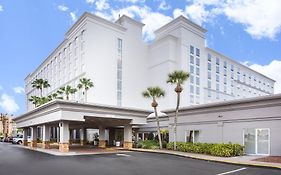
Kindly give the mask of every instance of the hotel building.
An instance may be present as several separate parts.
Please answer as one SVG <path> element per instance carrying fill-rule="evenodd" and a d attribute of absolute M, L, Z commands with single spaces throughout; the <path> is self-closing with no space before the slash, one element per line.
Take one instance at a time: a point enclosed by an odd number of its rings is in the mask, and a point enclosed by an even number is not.
<path fill-rule="evenodd" d="M 165 98 L 159 100 L 159 109 L 167 113 L 163 116 L 161 126 L 171 131 L 173 114 L 171 109 L 175 108 L 176 98 L 174 87 L 166 83 L 167 74 L 175 70 L 184 70 L 190 73 L 190 77 L 184 85 L 184 90 L 181 95 L 181 106 L 185 109 L 209 109 L 209 105 L 215 104 L 219 105 L 242 103 L 248 104 L 247 98 L 256 99 L 263 99 L 269 97 L 257 97 L 271 95 L 274 91 L 274 80 L 261 74 L 226 56 L 206 47 L 205 34 L 207 30 L 181 16 L 173 20 L 155 31 L 155 39 L 150 43 L 144 43 L 142 36 L 142 29 L 144 24 L 126 16 L 122 16 L 116 22 L 111 22 L 102 18 L 85 12 L 66 34 L 63 41 L 45 60 L 35 71 L 27 76 L 25 80 L 26 86 L 26 93 L 27 113 L 17 118 L 18 126 L 22 128 L 33 128 L 31 132 L 35 140 L 37 126 L 43 126 L 43 141 L 48 147 L 49 135 L 49 127 L 59 127 L 59 133 L 60 150 L 69 150 L 69 129 L 80 130 L 81 141 L 85 136 L 85 128 L 99 128 L 101 146 L 105 146 L 105 140 L 111 143 L 116 137 L 118 130 L 123 129 L 124 147 L 131 147 L 133 127 L 138 132 L 137 137 L 143 137 L 143 133 L 155 131 L 155 123 L 153 117 L 146 120 L 151 108 L 149 100 L 143 98 L 141 93 L 149 86 L 159 86 L 167 92 Z M 84 77 L 91 79 L 96 87 L 89 89 L 86 100 L 81 89 L 70 97 L 70 101 L 57 100 L 36 108 L 28 99 L 35 95 L 39 96 L 40 91 L 32 87 L 32 81 L 40 78 L 48 80 L 51 86 L 43 90 L 43 95 L 46 96 L 55 92 L 61 87 L 68 85 L 77 87 L 79 79 Z M 184 125 L 183 129 L 179 127 L 179 140 L 184 141 L 186 132 L 192 130 Z M 208 134 L 197 141 L 204 142 L 220 142 L 222 139 L 206 139 Z M 109 131 L 109 139 L 105 138 L 105 130 Z M 240 138 L 232 141 L 243 144 Z M 221 131 L 215 128 L 214 134 Z M 169 140 L 173 140 L 171 133 Z M 219 119 L 220 125 L 224 122 Z M 204 130 L 209 128 L 204 125 Z M 280 105 L 276 107 L 280 111 Z M 186 116 L 181 116 L 187 120 Z"/>

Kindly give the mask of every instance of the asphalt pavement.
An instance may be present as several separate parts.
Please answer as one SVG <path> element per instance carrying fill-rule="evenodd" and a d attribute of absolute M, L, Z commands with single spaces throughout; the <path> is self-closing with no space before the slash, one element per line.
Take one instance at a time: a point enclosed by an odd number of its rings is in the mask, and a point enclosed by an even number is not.
<path fill-rule="evenodd" d="M 222 175 L 226 174 L 235 175 L 281 175 L 281 170 L 276 169 L 252 167 L 243 166 L 219 163 L 199 160 L 170 155 L 153 153 L 134 152 L 126 153 L 117 153 L 101 155 L 66 156 L 55 156 L 31 150 L 25 149 L 20 146 L 0 142 L 0 175 L 96 175 L 94 174 L 102 175 L 173 175 L 177 174 L 192 175 Z"/>

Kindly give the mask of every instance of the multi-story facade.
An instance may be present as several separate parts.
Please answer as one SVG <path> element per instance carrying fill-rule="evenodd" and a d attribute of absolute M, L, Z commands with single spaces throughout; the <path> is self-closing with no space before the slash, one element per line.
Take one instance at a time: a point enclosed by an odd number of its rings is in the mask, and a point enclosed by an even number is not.
<path fill-rule="evenodd" d="M 148 86 L 159 86 L 166 91 L 165 97 L 159 100 L 159 109 L 163 112 L 160 117 L 161 129 L 169 129 L 169 139 L 173 142 L 173 121 L 176 98 L 173 86 L 166 83 L 168 73 L 177 70 L 183 70 L 189 72 L 190 76 L 183 86 L 184 90 L 181 94 L 181 113 L 178 120 L 178 141 L 186 141 L 190 133 L 197 133 L 194 142 L 219 142 L 230 141 L 246 145 L 250 143 L 244 142 L 248 131 L 255 132 L 261 131 L 270 139 L 265 140 L 267 145 L 262 152 L 253 149 L 253 144 L 247 147 L 251 152 L 276 155 L 280 154 L 280 142 L 277 137 L 279 130 L 276 125 L 280 124 L 281 119 L 280 112 L 280 95 L 263 97 L 258 96 L 273 95 L 275 81 L 205 46 L 205 36 L 206 30 L 185 18 L 181 16 L 155 31 L 155 39 L 150 43 L 145 43 L 142 38 L 142 30 L 143 24 L 125 16 L 120 17 L 116 22 L 111 22 L 86 12 L 71 28 L 66 34 L 64 40 L 46 59 L 35 71 L 26 77 L 27 113 L 16 118 L 17 125 L 23 129 L 25 146 L 27 142 L 27 132 L 31 139 L 31 146 L 36 146 L 38 136 L 42 137 L 43 148 L 49 148 L 50 139 L 57 140 L 60 151 L 68 151 L 72 135 L 79 136 L 82 146 L 86 139 L 87 129 L 99 129 L 99 144 L 102 148 L 107 144 L 112 146 L 115 141 L 121 141 L 119 136 L 123 131 L 123 147 L 132 148 L 132 134 L 133 126 L 136 133 L 136 138 L 144 139 L 145 135 L 156 130 L 155 116 L 151 111 L 150 101 L 142 97 L 142 93 Z M 60 100 L 55 100 L 37 108 L 28 100 L 33 95 L 40 96 L 40 91 L 32 87 L 32 82 L 38 78 L 47 79 L 51 87 L 43 89 L 43 97 L 56 92 L 60 87 L 68 85 L 76 88 L 80 78 L 84 77 L 89 78 L 94 82 L 94 88 L 89 89 L 86 100 L 81 89 L 70 97 L 70 101 Z M 232 134 L 231 129 L 235 129 L 236 135 Z M 255 148 L 259 147 L 260 143 L 255 143 Z M 262 134 L 256 141 L 263 137 Z M 247 100 L 243 98 L 253 97 Z"/>
<path fill-rule="evenodd" d="M 0 118 L 0 132 L 3 136 L 8 137 L 9 135 L 9 137 L 15 134 L 16 132 L 16 124 L 11 116 L 8 116 L 1 113 Z"/>
<path fill-rule="evenodd" d="M 80 78 L 85 77 L 90 78 L 94 83 L 95 87 L 88 92 L 87 102 L 131 107 L 148 108 L 148 104 L 141 95 L 142 90 L 149 86 L 157 85 L 165 89 L 167 96 L 159 102 L 163 108 L 172 108 L 175 104 L 175 97 L 172 86 L 166 84 L 167 74 L 175 70 L 184 70 L 190 72 L 190 77 L 184 88 L 182 95 L 182 106 L 198 104 L 272 94 L 274 90 L 274 80 L 254 71 L 243 65 L 205 46 L 205 34 L 206 30 L 183 17 L 180 17 L 167 24 L 155 31 L 156 39 L 150 44 L 145 43 L 142 39 L 142 30 L 143 24 L 125 16 L 122 17 L 114 23 L 88 13 L 85 13 L 66 34 L 64 41 L 56 48 L 38 68 L 25 79 L 26 85 L 27 99 L 34 95 L 39 96 L 39 91 L 32 87 L 31 83 L 37 78 L 47 79 L 52 87 L 43 90 L 43 95 L 47 95 L 54 92 L 59 88 L 66 85 L 70 85 L 76 88 Z M 81 92 L 74 94 L 69 99 L 80 102 L 86 102 Z M 28 111 L 34 108 L 33 104 L 27 100 L 27 107 Z"/>

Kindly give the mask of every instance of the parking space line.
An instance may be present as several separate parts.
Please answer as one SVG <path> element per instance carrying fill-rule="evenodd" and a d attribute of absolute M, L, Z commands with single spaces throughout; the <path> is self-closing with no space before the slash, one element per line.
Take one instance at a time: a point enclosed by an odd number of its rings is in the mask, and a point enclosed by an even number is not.
<path fill-rule="evenodd" d="M 216 175 L 224 175 L 234 173 L 240 171 L 242 171 L 248 168 L 243 167 L 245 168 L 242 168 L 230 171 L 218 174 Z"/>
<path fill-rule="evenodd" d="M 125 154 L 115 154 L 118 156 L 129 157 L 131 155 Z"/>

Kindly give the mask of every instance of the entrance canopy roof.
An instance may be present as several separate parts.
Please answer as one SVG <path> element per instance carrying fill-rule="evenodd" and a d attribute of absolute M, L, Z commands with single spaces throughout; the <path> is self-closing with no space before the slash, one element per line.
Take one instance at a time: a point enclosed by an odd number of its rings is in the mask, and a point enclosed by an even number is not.
<path fill-rule="evenodd" d="M 32 126 L 45 124 L 50 123 L 55 123 L 59 121 L 66 121 L 84 123 L 95 123 L 97 124 L 101 122 L 105 124 L 107 123 L 111 125 L 117 126 L 121 123 L 127 122 L 133 125 L 141 125 L 146 124 L 146 117 L 152 112 L 145 110 L 132 108 L 122 107 L 118 107 L 105 105 L 85 103 L 81 103 L 70 101 L 58 100 L 54 100 L 39 107 L 16 118 L 15 119 L 18 128 L 28 127 Z"/>

